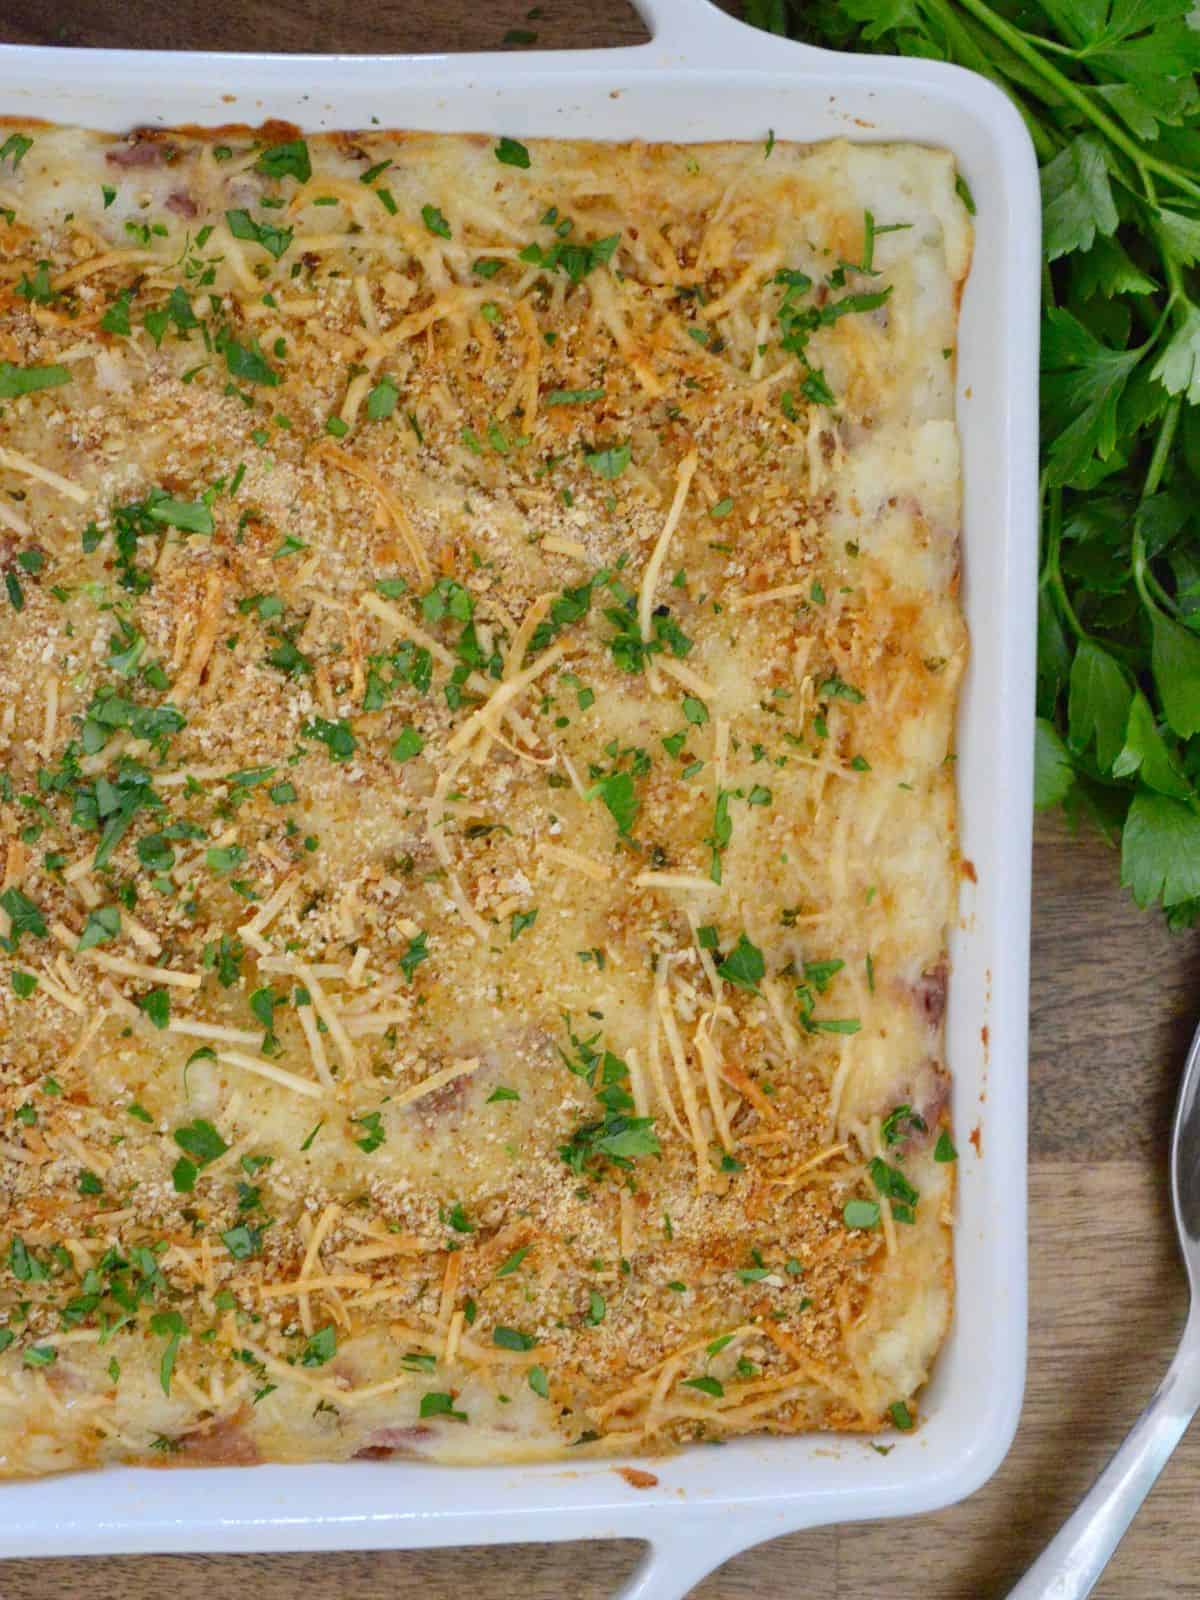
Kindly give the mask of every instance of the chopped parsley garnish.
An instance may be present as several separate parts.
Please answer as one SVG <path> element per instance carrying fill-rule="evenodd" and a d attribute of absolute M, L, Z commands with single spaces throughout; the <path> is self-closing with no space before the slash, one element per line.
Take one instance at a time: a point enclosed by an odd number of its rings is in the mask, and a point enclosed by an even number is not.
<path fill-rule="evenodd" d="M 852 703 L 861 703 L 865 698 L 862 691 L 841 679 L 835 672 L 818 685 L 818 695 L 824 699 L 840 698 Z"/>
<path fill-rule="evenodd" d="M 958 1154 L 950 1134 L 947 1130 L 943 1129 L 940 1133 L 934 1149 L 934 1160 L 940 1163 L 949 1163 L 957 1160 Z"/>
<path fill-rule="evenodd" d="M 718 1398 L 723 1397 L 725 1392 L 723 1384 L 716 1378 L 709 1375 L 702 1375 L 693 1378 L 682 1380 L 682 1386 L 695 1389 L 711 1397 Z"/>
<path fill-rule="evenodd" d="M 640 807 L 640 802 L 636 795 L 632 773 L 626 771 L 618 771 L 601 779 L 588 790 L 588 798 L 600 797 L 611 814 L 621 837 L 628 837 Z"/>
<path fill-rule="evenodd" d="M 8 136 L 0 147 L 0 163 L 7 161 L 11 162 L 12 171 L 15 172 L 34 143 L 33 139 L 19 133 L 14 132 Z"/>
<path fill-rule="evenodd" d="M 120 910 L 115 906 L 104 906 L 90 912 L 88 916 L 76 947 L 77 953 L 81 953 L 98 945 L 113 940 L 119 934 L 121 925 Z"/>
<path fill-rule="evenodd" d="M 537 1342 L 535 1338 L 516 1329 L 501 1325 L 493 1328 L 493 1343 L 496 1347 L 515 1352 L 524 1352 L 534 1348 Z"/>
<path fill-rule="evenodd" d="M 363 1129 L 363 1136 L 355 1140 L 359 1149 L 368 1154 L 372 1153 L 386 1142 L 386 1134 L 382 1122 L 382 1113 L 378 1110 L 351 1117 L 350 1121 Z"/>
<path fill-rule="evenodd" d="M 762 953 L 747 937 L 744 931 L 739 937 L 734 949 L 717 965 L 717 973 L 735 986 L 755 991 L 765 972 L 765 965 Z"/>
<path fill-rule="evenodd" d="M 368 393 L 366 407 L 368 417 L 372 420 L 383 420 L 392 415 L 395 410 L 399 395 L 399 391 L 394 381 L 385 374 Z"/>
<path fill-rule="evenodd" d="M 709 875 L 712 882 L 720 884 L 723 878 L 722 855 L 732 839 L 732 820 L 729 810 L 731 791 L 719 788 L 714 804 L 714 814 L 712 831 L 706 840 L 711 850 Z"/>
<path fill-rule="evenodd" d="M 901 1142 L 911 1131 L 924 1132 L 927 1126 L 923 1118 L 907 1103 L 895 1106 L 884 1119 L 881 1125 L 881 1133 L 886 1146 L 891 1147 Z"/>
<path fill-rule="evenodd" d="M 300 1357 L 300 1364 L 305 1367 L 323 1366 L 336 1354 L 337 1345 L 336 1332 L 333 1324 L 329 1324 L 314 1333 L 307 1341 Z"/>
<path fill-rule="evenodd" d="M 495 158 L 502 164 L 525 170 L 529 169 L 531 164 L 530 155 L 526 146 L 521 142 L 503 135 L 494 149 Z"/>
<path fill-rule="evenodd" d="M 12 399 L 69 383 L 73 375 L 66 367 L 58 365 L 19 367 L 8 361 L 0 361 L 0 400 Z"/>
<path fill-rule="evenodd" d="M 261 1250 L 261 1234 L 259 1230 L 246 1224 L 240 1224 L 221 1233 L 220 1237 L 234 1260 L 243 1261 L 258 1255 Z"/>
<path fill-rule="evenodd" d="M 422 931 L 411 939 L 405 952 L 400 958 L 399 964 L 409 982 L 413 981 L 417 967 L 430 957 L 431 953 L 428 948 L 428 935 Z"/>
<path fill-rule="evenodd" d="M 422 1420 L 438 1417 L 443 1417 L 456 1421 L 467 1422 L 468 1418 L 466 1413 L 455 1409 L 453 1396 L 449 1393 L 432 1391 L 426 1393 L 420 1398 L 419 1415 Z"/>
<path fill-rule="evenodd" d="M 155 1027 L 163 1031 L 167 1026 L 170 1018 L 171 1000 L 169 991 L 164 988 L 156 988 L 137 998 L 136 1003 Z"/>
<path fill-rule="evenodd" d="M 277 260 L 285 253 L 292 243 L 294 229 L 256 221 L 244 210 L 228 210 L 225 214 L 227 224 L 233 236 L 238 239 L 257 243 Z"/>
<path fill-rule="evenodd" d="M 632 449 L 629 443 L 610 445 L 585 454 L 585 462 L 596 476 L 606 480 L 614 480 L 620 477 L 630 465 L 632 458 Z"/>
<path fill-rule="evenodd" d="M 228 1147 L 215 1127 L 204 1119 L 198 1119 L 191 1124 L 176 1129 L 173 1136 L 176 1143 L 184 1153 L 175 1163 L 172 1174 L 174 1188 L 179 1192 L 188 1193 L 194 1190 L 197 1175 L 200 1170 L 226 1151 Z"/>
<path fill-rule="evenodd" d="M 404 728 L 390 747 L 391 758 L 401 763 L 412 759 L 420 754 L 424 747 L 424 739 L 420 732 L 413 727 Z"/>
<path fill-rule="evenodd" d="M 522 261 L 548 271 L 563 270 L 574 283 L 579 283 L 599 266 L 610 261 L 620 242 L 620 233 L 580 243 L 569 242 L 563 231 L 564 223 L 558 223 L 556 230 L 556 241 L 545 248 L 533 241 L 518 253 Z"/>
<path fill-rule="evenodd" d="M 868 1173 L 878 1192 L 890 1200 L 893 1217 L 899 1222 L 910 1223 L 915 1222 L 915 1212 L 919 1197 L 918 1192 L 909 1182 L 899 1168 L 884 1161 L 879 1157 L 875 1157 L 868 1163 Z"/>
<path fill-rule="evenodd" d="M 542 399 L 542 404 L 547 407 L 592 403 L 605 397 L 606 392 L 602 387 L 570 390 L 558 389 L 549 391 Z"/>
<path fill-rule="evenodd" d="M 510 1255 L 496 1271 L 496 1278 L 508 1277 L 518 1269 L 528 1253 L 531 1247 L 527 1245 L 521 1247 Z"/>
<path fill-rule="evenodd" d="M 436 236 L 447 239 L 451 238 L 451 228 L 446 218 L 438 208 L 431 204 L 424 204 L 421 213 L 425 225 L 428 231 Z"/>
<path fill-rule="evenodd" d="M 277 387 L 280 381 L 279 375 L 270 365 L 260 348 L 253 342 L 249 345 L 244 345 L 230 338 L 222 340 L 222 349 L 227 368 L 232 376 L 252 384 L 267 387 Z"/>
<path fill-rule="evenodd" d="M 18 297 L 23 298 L 35 304 L 50 305 L 58 296 L 52 288 L 50 278 L 51 264 L 44 260 L 38 262 L 33 278 L 26 273 L 22 277 L 15 291 Z"/>
<path fill-rule="evenodd" d="M 332 760 L 339 762 L 348 761 L 357 749 L 357 741 L 347 719 L 330 720 L 320 717 L 314 717 L 302 725 L 301 732 L 306 737 L 313 738 L 325 744 Z"/>
<path fill-rule="evenodd" d="M 23 935 L 28 934 L 33 937 L 45 939 L 48 934 L 46 921 L 39 907 L 19 889 L 12 887 L 0 893 L 0 906 L 7 914 L 11 923 L 11 931 L 6 946 L 15 951 Z"/>
<path fill-rule="evenodd" d="M 856 1199 L 847 1202 L 843 1209 L 843 1219 L 848 1229 L 871 1230 L 879 1225 L 880 1209 L 878 1202 Z"/>
<path fill-rule="evenodd" d="M 255 170 L 272 178 L 292 177 L 302 184 L 310 181 L 312 174 L 310 155 L 306 141 L 302 138 L 272 146 L 262 152 L 255 163 Z"/>

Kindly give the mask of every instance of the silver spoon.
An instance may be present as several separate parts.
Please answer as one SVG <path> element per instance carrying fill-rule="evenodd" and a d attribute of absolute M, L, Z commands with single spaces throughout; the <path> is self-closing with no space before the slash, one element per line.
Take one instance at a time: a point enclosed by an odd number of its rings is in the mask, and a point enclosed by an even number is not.
<path fill-rule="evenodd" d="M 1155 1394 L 1085 1499 L 1011 1592 L 1008 1600 L 1080 1600 L 1091 1592 L 1131 1522 L 1200 1405 L 1200 1099 L 1200 1027 L 1189 1049 L 1173 1125 L 1170 1154 L 1171 1196 L 1180 1245 L 1188 1273 L 1191 1298 L 1188 1317 L 1177 1353 Z"/>

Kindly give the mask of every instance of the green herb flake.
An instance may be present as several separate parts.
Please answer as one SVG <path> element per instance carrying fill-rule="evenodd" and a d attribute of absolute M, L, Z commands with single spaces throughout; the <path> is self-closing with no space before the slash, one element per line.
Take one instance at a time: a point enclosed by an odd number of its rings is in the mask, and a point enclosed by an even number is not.
<path fill-rule="evenodd" d="M 879 1226 L 880 1208 L 878 1202 L 855 1199 L 847 1202 L 843 1209 L 843 1221 L 848 1228 L 862 1230 L 870 1230 Z"/>
<path fill-rule="evenodd" d="M 0 147 L 0 164 L 7 162 L 11 164 L 11 170 L 15 173 L 27 153 L 33 147 L 34 139 L 15 132 L 8 136 Z"/>
<path fill-rule="evenodd" d="M 500 1279 L 516 1272 L 528 1253 L 531 1246 L 526 1245 L 513 1252 L 501 1265 L 497 1270 L 495 1276 Z"/>
<path fill-rule="evenodd" d="M 112 941 L 120 932 L 121 918 L 119 909 L 115 906 L 105 906 L 89 913 L 76 948 L 77 953 L 81 953 L 98 945 Z"/>
<path fill-rule="evenodd" d="M 889 1413 L 895 1427 L 900 1431 L 911 1431 L 914 1426 L 914 1420 L 907 1405 L 902 1401 L 895 1401 L 889 1407 Z"/>
<path fill-rule="evenodd" d="M 515 1352 L 524 1352 L 534 1348 L 537 1341 L 531 1336 L 511 1327 L 500 1325 L 493 1328 L 493 1343 L 496 1347 Z"/>
<path fill-rule="evenodd" d="M 934 1159 L 940 1163 L 950 1163 L 958 1160 L 958 1153 L 948 1130 L 942 1129 L 935 1144 Z"/>
<path fill-rule="evenodd" d="M 19 367 L 8 361 L 0 361 L 0 401 L 12 399 L 69 383 L 72 378 L 71 372 L 65 367 L 58 365 Z"/>
<path fill-rule="evenodd" d="M 450 1393 L 432 1391 L 422 1395 L 419 1406 L 419 1415 L 422 1420 L 443 1417 L 453 1421 L 468 1422 L 467 1413 L 455 1409 L 454 1398 Z"/>
<path fill-rule="evenodd" d="M 620 477 L 630 465 L 632 458 L 632 449 L 629 443 L 605 446 L 595 451 L 585 453 L 585 462 L 595 475 L 604 480 L 614 480 Z"/>
<path fill-rule="evenodd" d="M 336 1331 L 332 1323 L 316 1331 L 307 1341 L 300 1356 L 300 1364 L 305 1367 L 316 1367 L 325 1365 L 335 1355 L 337 1348 Z"/>
<path fill-rule="evenodd" d="M 280 259 L 290 246 L 293 238 L 294 229 L 256 221 L 244 209 L 226 210 L 225 218 L 231 234 L 239 240 L 256 243 L 276 260 Z"/>
<path fill-rule="evenodd" d="M 725 1393 L 723 1384 L 717 1379 L 709 1375 L 702 1375 L 692 1378 L 682 1380 L 682 1386 L 692 1388 L 704 1394 L 714 1398 L 722 1398 Z"/>
<path fill-rule="evenodd" d="M 542 404 L 547 407 L 593 403 L 604 398 L 606 393 L 605 388 L 572 389 L 574 390 L 556 389 L 549 391 L 542 399 Z"/>
<path fill-rule="evenodd" d="M 761 952 L 747 937 L 743 931 L 739 936 L 736 946 L 717 966 L 717 973 L 733 985 L 755 992 L 765 973 L 765 963 Z"/>
<path fill-rule="evenodd" d="M 267 176 L 278 179 L 289 176 L 301 184 L 309 182 L 312 175 L 311 161 L 307 144 L 303 138 L 274 145 L 261 152 L 255 163 L 255 170 Z"/>
<path fill-rule="evenodd" d="M 403 729 L 390 748 L 391 758 L 401 764 L 418 756 L 424 748 L 424 738 L 418 730 L 410 727 Z"/>
<path fill-rule="evenodd" d="M 163 1030 L 167 1027 L 170 1018 L 171 1000 L 169 991 L 164 988 L 156 988 L 137 998 L 136 1003 L 156 1029 Z"/>
<path fill-rule="evenodd" d="M 525 170 L 530 169 L 531 161 L 529 151 L 523 143 L 509 137 L 505 136 L 500 138 L 494 150 L 495 159 L 502 164 Z"/>

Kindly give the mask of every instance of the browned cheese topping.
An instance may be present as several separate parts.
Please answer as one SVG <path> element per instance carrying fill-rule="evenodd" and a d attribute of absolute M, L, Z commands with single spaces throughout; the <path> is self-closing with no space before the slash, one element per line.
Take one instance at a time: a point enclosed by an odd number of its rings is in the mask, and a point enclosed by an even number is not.
<path fill-rule="evenodd" d="M 967 645 L 958 602 L 959 472 L 953 354 L 971 233 L 946 154 L 903 146 L 644 146 L 386 133 L 302 136 L 288 128 L 109 135 L 13 124 L 0 133 L 0 1473 L 20 1475 L 115 1461 L 232 1462 L 409 1453 L 459 1462 L 653 1450 L 747 1431 L 908 1427 L 950 1314 L 953 1160 L 942 1037 L 946 927 L 955 915 L 953 712 Z"/>

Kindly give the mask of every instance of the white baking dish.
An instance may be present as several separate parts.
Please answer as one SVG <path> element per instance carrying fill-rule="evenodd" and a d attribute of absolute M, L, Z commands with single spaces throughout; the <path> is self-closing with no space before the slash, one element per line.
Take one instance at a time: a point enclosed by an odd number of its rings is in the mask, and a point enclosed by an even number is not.
<path fill-rule="evenodd" d="M 959 768 L 963 849 L 975 869 L 953 938 L 948 1034 L 961 1179 L 956 1322 L 923 1406 L 923 1427 L 884 1457 L 859 1439 L 742 1439 L 720 1448 L 697 1448 L 657 1464 L 658 1487 L 633 1490 L 607 1463 L 457 1470 L 404 1462 L 154 1472 L 125 1469 L 0 1487 L 0 1556 L 105 1552 L 285 1550 L 629 1537 L 652 1541 L 625 1600 L 678 1597 L 729 1555 L 760 1540 L 815 1524 L 923 1512 L 969 1495 L 1002 1461 L 1016 1425 L 1024 1380 L 1026 1039 L 1036 542 L 1036 377 L 1040 202 L 1033 153 L 1018 114 L 988 81 L 949 67 L 907 60 L 841 56 L 773 38 L 736 23 L 703 0 L 638 0 L 655 34 L 650 44 L 614 51 L 389 58 L 231 56 L 0 47 L 0 113 L 124 130 L 135 124 L 291 120 L 310 130 L 367 125 L 625 140 L 817 139 L 916 140 L 952 149 L 977 201 L 975 258 L 962 310 L 959 417 L 965 457 L 964 592 L 973 650 L 960 713 Z"/>

